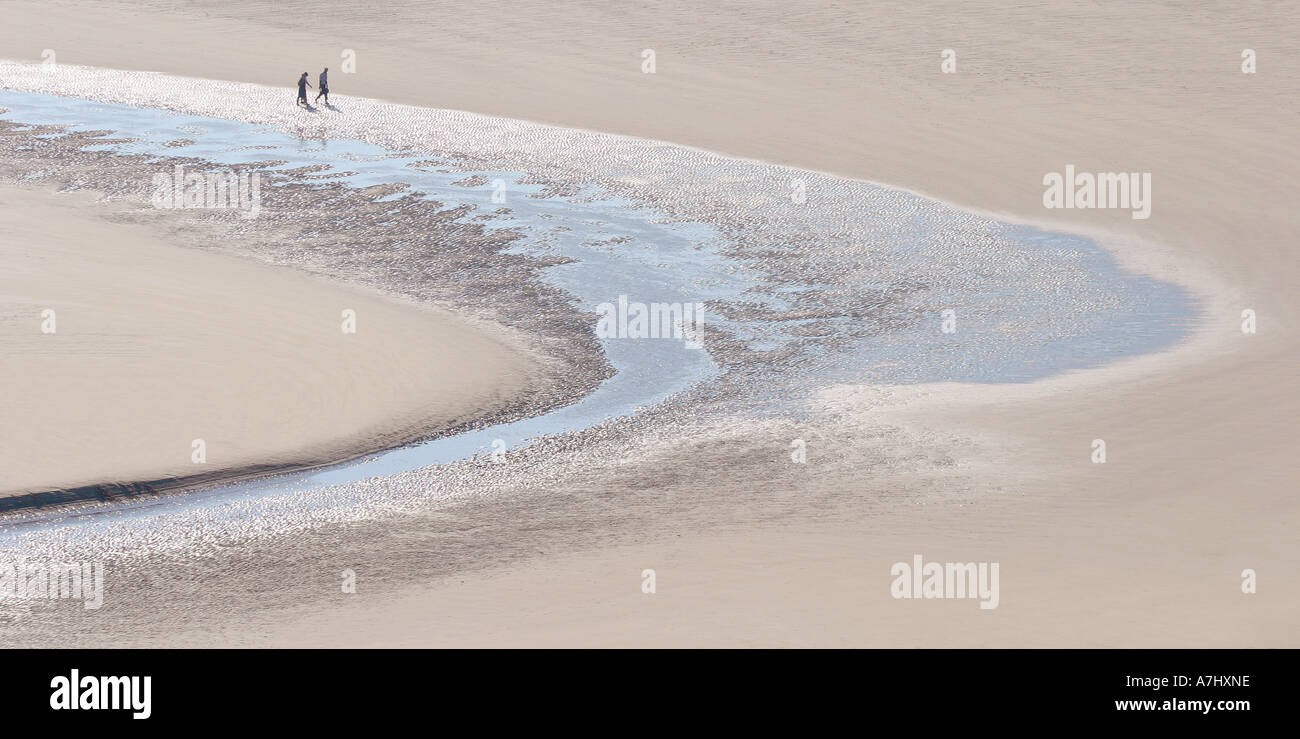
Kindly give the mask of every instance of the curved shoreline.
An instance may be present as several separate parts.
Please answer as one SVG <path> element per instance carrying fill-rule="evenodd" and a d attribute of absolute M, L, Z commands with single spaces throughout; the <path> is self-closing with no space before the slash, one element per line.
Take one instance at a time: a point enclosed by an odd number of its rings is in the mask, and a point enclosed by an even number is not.
<path fill-rule="evenodd" d="M 647 141 L 589 131 L 563 129 L 518 121 L 496 120 L 481 116 L 451 111 L 435 111 L 424 111 L 425 114 L 478 121 L 472 125 L 467 125 L 465 129 L 480 129 L 486 126 L 498 130 L 510 129 L 514 132 L 506 136 L 506 140 L 517 143 L 507 146 L 506 150 L 512 152 L 509 156 L 520 157 L 524 147 L 536 152 L 536 144 L 523 145 L 526 136 L 539 136 L 544 140 L 556 141 L 571 137 L 590 137 L 596 140 L 616 141 L 627 150 L 616 155 L 616 161 L 631 162 L 636 154 L 647 147 L 662 149 L 671 146 L 675 157 L 693 157 L 699 155 L 707 155 L 712 159 L 723 161 L 723 157 L 700 150 L 668 144 L 664 142 Z M 45 76 L 32 80 L 43 85 L 53 82 L 56 87 L 66 88 L 70 85 L 84 88 L 87 84 L 96 89 L 114 89 L 118 96 L 140 91 L 139 87 L 128 84 L 128 80 L 145 81 L 157 79 L 159 75 L 139 75 L 135 73 L 124 73 L 113 70 L 88 70 L 77 68 L 62 68 L 53 76 L 43 72 Z M 132 491 L 168 491 L 180 489 L 192 484 L 215 481 L 214 477 L 205 474 L 118 485 L 78 487 L 70 494 L 62 495 L 54 491 L 42 492 L 32 501 L 44 501 L 62 499 L 90 500 L 97 498 L 113 498 Z M 386 114 L 373 110 L 358 121 L 350 123 L 345 118 L 332 122 L 313 135 L 327 137 L 342 135 L 349 131 L 359 135 L 357 125 L 365 126 L 367 121 Z M 574 160 L 580 167 L 576 170 L 572 169 L 569 162 L 550 159 L 537 165 L 544 174 L 557 176 L 565 174 L 573 177 L 576 172 L 589 174 L 594 170 L 582 168 L 586 160 Z M 766 163 L 749 160 L 734 160 L 743 166 L 800 173 L 806 176 L 817 175 L 829 182 L 835 181 L 820 173 L 791 170 Z M 486 151 L 473 152 L 468 139 L 461 138 L 460 156 L 482 167 L 485 163 Z M 317 464 L 304 465 L 291 463 L 280 466 L 256 468 L 264 472 L 332 466 L 337 462 L 328 461 Z M 393 142 L 384 138 L 388 135 L 385 128 L 371 127 L 364 129 L 367 140 Z M 867 181 L 856 181 L 865 185 L 869 185 L 884 193 L 898 192 L 907 194 L 921 203 L 921 198 L 912 193 Z M 241 84 L 242 93 L 252 93 L 253 99 L 265 99 L 275 92 Z M 351 105 L 363 104 L 373 109 L 386 105 L 377 101 L 353 101 Z M 105 75 L 116 75 L 115 84 L 102 85 L 97 81 Z M 0 62 L 11 70 L 20 67 L 30 72 L 31 66 Z M 670 201 L 661 204 L 671 213 L 676 206 Z M 934 201 L 944 208 L 956 211 L 953 204 Z M 662 192 L 667 188 L 660 184 L 649 192 Z M 619 186 L 619 181 L 605 181 L 617 190 Z M 397 106 L 403 110 L 403 115 L 408 115 L 413 109 Z M 559 150 L 574 148 L 560 143 Z M 162 103 L 159 99 L 147 101 L 156 105 Z M 278 128 L 283 127 L 282 121 L 273 125 Z M 222 84 L 206 80 L 205 84 Z M 539 161 L 525 156 L 526 161 Z M 503 156 L 500 152 L 490 156 Z M 904 204 L 904 208 L 915 207 Z M 245 106 L 245 112 L 252 109 Z M 241 474 L 239 480 L 247 477 Z M 87 79 L 96 81 L 87 83 Z M 1100 357 L 1093 361 L 1102 361 Z M 532 170 L 525 170 L 531 175 Z"/>

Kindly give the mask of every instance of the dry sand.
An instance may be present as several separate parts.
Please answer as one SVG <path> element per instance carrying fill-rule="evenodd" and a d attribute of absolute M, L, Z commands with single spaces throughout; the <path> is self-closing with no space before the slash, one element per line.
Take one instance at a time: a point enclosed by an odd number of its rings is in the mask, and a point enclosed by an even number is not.
<path fill-rule="evenodd" d="M 230 472 L 254 465 L 285 466 L 316 464 L 383 448 L 500 410 L 528 384 L 533 364 L 526 354 L 449 314 L 396 303 L 369 293 L 253 261 L 171 244 L 150 226 L 109 221 L 110 210 L 85 194 L 0 189 L 0 260 L 0 338 L 6 349 L 0 361 L 6 385 L 0 430 L 0 494 Z M 343 310 L 354 310 L 357 331 L 345 333 Z M 194 461 L 194 440 L 203 440 L 204 461 Z M 42 316 L 53 310 L 52 327 Z"/>
<path fill-rule="evenodd" d="M 393 3 L 325 8 L 309 3 L 7 3 L 0 57 L 34 59 L 51 47 L 60 61 L 287 85 L 300 71 L 332 66 L 334 92 L 505 115 L 643 136 L 890 183 L 1014 218 L 1107 232 L 1124 263 L 1207 287 L 1205 331 L 1184 350 L 1044 383 L 978 391 L 937 388 L 907 416 L 918 428 L 976 439 L 988 455 L 962 460 L 978 473 L 977 489 L 953 491 L 963 504 L 895 507 L 868 518 L 827 516 L 796 526 L 781 524 L 664 538 L 654 543 L 545 555 L 386 598 L 287 616 L 246 639 L 260 643 L 399 644 L 1026 645 L 1297 646 L 1300 503 L 1296 501 L 1297 225 L 1292 188 L 1300 169 L 1295 49 L 1300 9 L 1268 2 L 1196 7 L 1159 3 L 872 3 L 868 5 L 668 2 L 637 8 L 572 1 L 548 3 Z M 972 602 L 899 602 L 888 597 L 888 565 L 919 552 L 930 558 L 1002 563 L 1002 603 L 996 611 L 978 611 Z M 1126 211 L 1046 211 L 1041 204 L 1043 176 L 1068 164 L 1087 170 L 1153 172 L 1154 204 L 1150 220 L 1132 220 Z M 763 473 L 734 462 L 735 486 L 761 488 Z M 845 407 L 872 418 L 872 398 L 845 391 Z M 1242 308 L 1258 311 L 1260 333 L 1245 337 L 1238 328 Z M 833 483 L 846 488 L 876 484 L 867 466 Z M 1245 596 L 1238 586 L 1245 567 L 1259 572 L 1259 593 Z M 1090 464 L 1090 442 L 1107 439 L 1109 464 Z M 658 570 L 658 594 L 640 593 L 640 571 Z M 357 52 L 357 74 L 339 74 L 341 49 Z M 1248 47 L 1258 54 L 1258 74 L 1241 73 L 1241 52 Z M 957 52 L 957 74 L 940 73 L 940 51 Z M 641 73 L 641 51 L 656 50 L 656 74 Z"/>

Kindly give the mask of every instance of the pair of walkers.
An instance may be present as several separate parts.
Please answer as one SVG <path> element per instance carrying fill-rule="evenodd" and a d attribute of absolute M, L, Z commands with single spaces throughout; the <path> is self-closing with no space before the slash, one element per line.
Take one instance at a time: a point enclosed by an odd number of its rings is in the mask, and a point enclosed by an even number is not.
<path fill-rule="evenodd" d="M 308 73 L 304 71 L 298 81 L 298 95 L 297 104 L 303 106 L 309 105 L 307 99 L 306 87 L 312 87 L 308 81 Z M 325 98 L 325 104 L 329 106 L 328 73 L 328 68 L 324 68 L 319 77 L 319 90 L 316 100 L 319 101 L 322 96 Z"/>

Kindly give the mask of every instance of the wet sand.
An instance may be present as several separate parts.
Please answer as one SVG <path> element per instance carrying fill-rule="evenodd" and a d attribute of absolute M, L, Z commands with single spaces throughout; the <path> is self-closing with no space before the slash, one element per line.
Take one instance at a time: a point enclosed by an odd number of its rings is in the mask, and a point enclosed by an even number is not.
<path fill-rule="evenodd" d="M 879 419 L 874 388 L 842 390 L 843 424 L 819 427 L 826 462 L 796 472 L 783 465 L 796 426 L 741 438 L 681 440 L 648 460 L 577 484 L 557 481 L 553 496 L 512 512 L 531 525 L 466 555 L 466 565 L 426 582 L 388 583 L 379 597 L 301 599 L 257 615 L 258 629 L 156 633 L 141 643 L 878 645 L 883 646 L 1296 646 L 1296 487 L 1297 229 L 1289 183 L 1297 179 L 1297 72 L 1282 61 L 1300 21 L 1293 8 L 1262 2 L 1211 10 L 1149 5 L 1081 9 L 1069 2 L 1016 7 L 981 2 L 935 10 L 904 3 L 851 11 L 820 4 L 796 14 L 776 3 L 729 11 L 684 3 L 605 14 L 579 3 L 464 7 L 439 15 L 442 32 L 434 39 L 415 21 L 447 7 L 421 3 L 320 11 L 301 4 L 321 41 L 291 41 L 283 24 L 297 5 L 272 11 L 237 2 L 169 15 L 102 5 L 19 3 L 5 9 L 17 22 L 0 29 L 0 57 L 35 59 L 45 46 L 68 62 L 286 85 L 290 77 L 358 50 L 358 74 L 335 77 L 336 105 L 349 93 L 640 135 L 887 182 L 987 211 L 1113 235 L 1105 241 L 1123 262 L 1184 283 L 1215 283 L 1200 336 L 1183 350 L 1021 387 L 928 387 L 889 417 L 924 454 L 942 450 L 956 460 L 949 472 L 885 473 L 851 431 Z M 933 558 L 1000 561 L 1004 572 L 1002 604 L 990 613 L 967 602 L 899 602 L 888 597 L 889 565 L 919 552 Z M 1134 221 L 1127 211 L 1043 210 L 1041 177 L 1068 164 L 1094 170 L 1152 171 L 1155 191 L 1152 218 Z M 758 505 L 749 496 L 778 486 L 790 494 L 781 506 Z M 649 566 L 660 572 L 658 593 L 642 594 L 639 573 Z M 1249 307 L 1261 317 L 1257 335 L 1242 335 L 1240 312 Z M 1259 52 L 1259 74 L 1240 73 L 1243 48 Z M 1107 439 L 1107 465 L 1089 461 L 1093 439 Z M 1241 593 L 1241 571 L 1259 572 L 1259 593 Z M 434 519 L 425 533 L 454 539 L 459 529 Z M 658 71 L 642 75 L 640 52 L 657 49 Z M 944 48 L 957 51 L 957 74 L 939 72 Z M 491 528 L 491 507 L 457 523 Z M 277 49 L 276 56 L 229 55 L 231 47 Z M 104 38 L 97 29 L 125 15 L 118 37 Z M 323 587 L 348 558 L 322 563 Z M 617 517 L 594 501 L 618 500 Z M 402 561 L 425 562 L 413 546 Z"/>

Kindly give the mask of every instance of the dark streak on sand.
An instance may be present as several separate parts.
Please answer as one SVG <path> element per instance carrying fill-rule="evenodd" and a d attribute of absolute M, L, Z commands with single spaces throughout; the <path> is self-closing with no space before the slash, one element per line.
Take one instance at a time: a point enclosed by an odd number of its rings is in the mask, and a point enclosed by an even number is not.
<path fill-rule="evenodd" d="M 142 496 L 157 496 L 168 493 L 188 491 L 214 484 L 224 484 L 246 480 L 261 476 L 294 471 L 305 467 L 286 464 L 282 465 L 252 465 L 234 469 L 214 471 L 199 474 L 145 481 L 114 483 L 102 483 L 34 492 L 0 498 L 0 514 L 35 508 L 45 508 L 93 502 L 117 502 Z"/>

